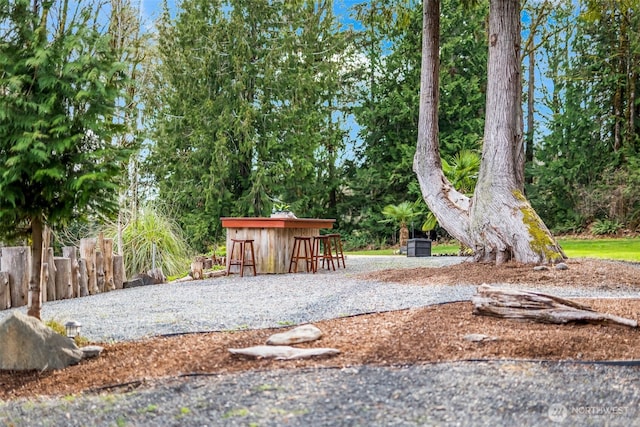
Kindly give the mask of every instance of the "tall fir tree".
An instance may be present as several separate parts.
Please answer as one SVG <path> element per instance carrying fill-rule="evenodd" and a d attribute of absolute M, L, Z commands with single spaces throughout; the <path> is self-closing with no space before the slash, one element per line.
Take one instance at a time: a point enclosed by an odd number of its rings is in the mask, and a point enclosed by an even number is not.
<path fill-rule="evenodd" d="M 0 12 L 3 35 L 0 45 L 0 59 L 3 72 L 0 77 L 0 232 L 4 236 L 28 235 L 31 239 L 32 253 L 30 289 L 34 300 L 39 300 L 39 289 L 43 226 L 56 226 L 91 215 L 105 215 L 117 212 L 118 178 L 128 153 L 112 144 L 112 138 L 119 128 L 113 121 L 113 114 L 123 81 L 122 67 L 109 44 L 109 38 L 98 32 L 96 5 L 84 4 L 75 12 L 68 10 L 69 2 L 15 0 L 3 3 Z M 39 304 L 32 314 L 39 317 Z"/>
<path fill-rule="evenodd" d="M 242 0 L 218 1 L 189 0 L 182 2 L 174 21 L 166 10 L 159 28 L 160 63 L 157 72 L 157 99 L 150 101 L 158 106 L 154 124 L 157 128 L 149 164 L 158 184 L 159 198 L 173 209 L 191 242 L 201 250 L 221 239 L 222 231 L 218 218 L 225 216 L 266 216 L 277 199 L 289 204 L 299 216 L 321 216 L 330 211 L 332 196 L 338 189 L 333 168 L 342 145 L 342 132 L 336 122 L 341 107 L 339 94 L 343 89 L 339 76 L 348 34 L 338 31 L 331 1 L 314 2 L 304 1 L 282 2 L 264 0 L 247 2 Z"/>

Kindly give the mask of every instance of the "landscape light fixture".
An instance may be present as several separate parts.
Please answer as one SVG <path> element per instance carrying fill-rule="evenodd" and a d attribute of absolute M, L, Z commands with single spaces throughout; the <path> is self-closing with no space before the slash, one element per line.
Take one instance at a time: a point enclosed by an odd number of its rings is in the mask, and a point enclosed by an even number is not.
<path fill-rule="evenodd" d="M 74 320 L 70 320 L 65 324 L 66 332 L 67 337 L 68 337 L 73 340 L 77 336 L 79 336 L 81 327 L 81 323 Z"/>

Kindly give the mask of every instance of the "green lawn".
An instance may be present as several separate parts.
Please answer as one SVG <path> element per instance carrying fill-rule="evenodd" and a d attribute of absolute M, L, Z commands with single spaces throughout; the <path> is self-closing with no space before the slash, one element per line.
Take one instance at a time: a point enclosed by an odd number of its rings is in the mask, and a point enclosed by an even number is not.
<path fill-rule="evenodd" d="M 589 240 L 559 238 L 558 242 L 569 258 L 596 258 L 620 260 L 633 261 L 640 261 L 640 238 L 604 238 Z"/>
<path fill-rule="evenodd" d="M 569 258 L 596 258 L 618 260 L 635 261 L 640 262 L 640 238 L 603 238 L 588 240 L 558 238 L 558 242 Z M 460 246 L 453 244 L 434 244 L 432 247 L 432 255 L 453 254 L 457 254 Z M 398 250 L 393 248 L 391 249 L 351 252 L 352 254 L 369 255 L 392 255 Z"/>

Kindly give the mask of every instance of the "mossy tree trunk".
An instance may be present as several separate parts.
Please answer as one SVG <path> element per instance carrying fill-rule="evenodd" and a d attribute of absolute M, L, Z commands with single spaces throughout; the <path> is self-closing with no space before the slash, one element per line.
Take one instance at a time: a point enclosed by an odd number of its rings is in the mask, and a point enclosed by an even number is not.
<path fill-rule="evenodd" d="M 526 263 L 539 263 L 554 262 L 566 257 L 549 231 L 523 194 L 524 177 L 523 172 L 524 151 L 522 141 L 522 125 L 520 59 L 520 5 L 518 0 L 490 0 L 488 81 L 484 140 L 480 172 L 472 199 L 458 192 L 444 176 L 440 161 L 438 141 L 439 21 L 439 0 L 424 0 L 424 9 L 422 74 L 418 141 L 414 165 L 425 201 L 442 226 L 454 237 L 474 251 L 474 258 L 479 261 L 493 261 L 500 263 L 511 259 Z"/>

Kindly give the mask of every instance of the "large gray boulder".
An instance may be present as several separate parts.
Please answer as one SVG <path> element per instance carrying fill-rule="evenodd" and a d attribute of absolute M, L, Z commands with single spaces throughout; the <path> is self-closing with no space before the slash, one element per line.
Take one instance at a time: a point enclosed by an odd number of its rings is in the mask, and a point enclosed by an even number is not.
<path fill-rule="evenodd" d="M 71 339 L 57 333 L 36 318 L 14 311 L 11 315 L 0 322 L 0 370 L 46 370 L 61 369 L 79 362 L 83 358 L 83 353 Z"/>

